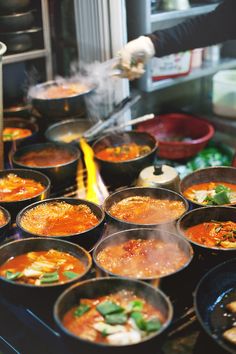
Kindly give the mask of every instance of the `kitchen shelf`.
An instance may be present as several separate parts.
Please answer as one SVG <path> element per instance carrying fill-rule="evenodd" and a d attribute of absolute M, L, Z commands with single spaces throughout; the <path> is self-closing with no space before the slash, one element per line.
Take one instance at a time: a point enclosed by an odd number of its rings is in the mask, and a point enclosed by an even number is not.
<path fill-rule="evenodd" d="M 219 70 L 230 69 L 236 67 L 236 59 L 230 59 L 224 58 L 226 59 L 222 59 L 219 63 L 215 64 L 209 63 L 204 63 L 200 68 L 194 69 L 187 75 L 182 77 L 166 79 L 154 82 L 146 89 L 146 85 L 142 88 L 146 90 L 144 91 L 150 92 L 170 87 L 182 83 L 201 78 L 207 76 L 213 75 L 215 73 Z"/>
<path fill-rule="evenodd" d="M 163 21 L 168 21 L 174 19 L 185 18 L 193 16 L 195 16 L 207 13 L 214 10 L 216 8 L 217 4 L 209 4 L 207 5 L 201 5 L 193 6 L 186 10 L 165 11 L 157 12 L 151 14 L 150 19 L 152 23 Z"/>
<path fill-rule="evenodd" d="M 19 53 L 6 55 L 4 56 L 2 61 L 4 65 L 23 61 L 39 59 L 40 58 L 45 58 L 45 68 L 47 80 L 51 80 L 53 77 L 52 58 L 50 38 L 50 34 L 49 11 L 49 5 L 48 0 L 41 0 L 41 14 L 42 18 L 43 38 L 43 49 L 37 49 Z"/>

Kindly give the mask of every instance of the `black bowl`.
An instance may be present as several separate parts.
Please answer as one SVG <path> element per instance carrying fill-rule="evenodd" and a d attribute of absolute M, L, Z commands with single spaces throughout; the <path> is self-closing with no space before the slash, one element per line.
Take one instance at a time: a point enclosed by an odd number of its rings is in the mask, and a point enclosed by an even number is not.
<path fill-rule="evenodd" d="M 78 162 L 81 156 L 80 152 L 77 147 L 70 144 L 58 143 L 41 143 L 23 147 L 15 152 L 12 158 L 13 166 L 17 168 L 21 168 L 35 170 L 43 173 L 48 176 L 51 181 L 53 191 L 61 190 L 76 183 L 76 179 L 77 173 Z M 69 162 L 58 165 L 53 165 L 53 160 L 51 166 L 30 166 L 26 165 L 22 162 L 20 162 L 20 158 L 25 154 L 29 152 L 34 152 L 41 151 L 48 148 L 54 148 L 58 149 L 58 153 L 63 150 L 68 152 L 72 155 L 73 159 Z"/>
<path fill-rule="evenodd" d="M 22 305 L 28 308 L 33 308 L 43 313 L 47 310 L 51 311 L 53 302 L 55 301 L 57 297 L 65 288 L 83 278 L 87 275 L 90 270 L 92 263 L 91 257 L 87 251 L 77 245 L 61 240 L 49 238 L 29 238 L 27 239 L 14 241 L 6 244 L 0 247 L 0 264 L 5 263 L 9 258 L 33 251 L 43 251 L 53 249 L 68 253 L 82 261 L 85 267 L 85 272 L 78 277 L 69 280 L 64 283 L 57 283 L 41 285 L 35 285 L 18 283 L 15 281 L 9 280 L 4 277 L 0 276 L 0 284 L 1 294 L 10 302 Z"/>
<path fill-rule="evenodd" d="M 0 225 L 0 244 L 1 244 L 5 237 L 8 230 L 9 230 L 11 222 L 11 216 L 9 212 L 4 208 L 0 206 L 0 211 L 3 212 L 4 216 L 6 220 L 5 225 L 4 223 L 1 227 Z"/>
<path fill-rule="evenodd" d="M 17 13 L 12 14 L 8 15 L 1 15 L 0 18 L 0 30 L 3 31 L 9 32 L 20 31 L 25 29 L 29 29 L 30 27 L 33 23 L 35 18 L 34 17 L 34 12 L 36 11 L 31 10 L 30 11 Z"/>
<path fill-rule="evenodd" d="M 180 183 L 180 189 L 182 194 L 184 194 L 185 190 L 188 188 L 197 184 L 212 182 L 224 182 L 229 183 L 236 184 L 236 168 L 232 167 L 226 167 L 220 166 L 218 167 L 212 167 L 201 169 L 198 170 L 193 172 L 185 177 L 184 177 Z M 205 206 L 206 205 L 191 200 L 187 198 L 186 197 L 193 207 Z"/>
<path fill-rule="evenodd" d="M 4 1 L 6 0 L 0 0 L 0 12 L 6 14 L 10 14 L 15 12 L 19 12 L 24 10 L 29 6 L 31 1 L 29 0 L 10 0 Z"/>
<path fill-rule="evenodd" d="M 142 169 L 150 165 L 152 165 L 156 155 L 157 148 L 157 144 L 156 140 L 153 136 L 148 133 L 132 131 L 130 132 L 116 133 L 105 136 L 99 139 L 92 145 L 95 155 L 95 159 L 100 167 L 100 171 L 102 178 L 107 186 L 114 188 L 131 185 L 137 178 Z M 126 144 L 128 143 L 134 143 L 143 145 L 147 145 L 152 149 L 149 153 L 134 159 L 126 161 L 116 162 L 109 161 L 96 157 L 96 153 L 108 147 Z"/>
<path fill-rule="evenodd" d="M 115 276 L 117 277 L 138 279 L 144 281 L 148 281 L 154 286 L 158 286 L 165 290 L 169 295 L 173 295 L 173 291 L 177 293 L 178 285 L 176 288 L 175 284 L 179 284 L 184 281 L 185 277 L 188 272 L 185 272 L 191 261 L 193 257 L 193 250 L 189 242 L 176 234 L 171 233 L 161 229 L 144 229 L 140 228 L 138 229 L 134 229 L 121 231 L 113 234 L 100 241 L 95 248 L 93 254 L 93 259 L 99 272 L 103 275 Z M 125 276 L 118 274 L 113 273 L 106 269 L 98 262 L 97 257 L 100 252 L 107 247 L 111 245 L 119 244 L 132 239 L 154 239 L 161 240 L 164 242 L 177 244 L 179 249 L 187 256 L 187 260 L 184 265 L 180 267 L 175 271 L 165 275 L 155 276 L 142 278 L 138 277 L 129 276 Z"/>
<path fill-rule="evenodd" d="M 30 129 L 32 133 L 32 135 L 26 137 L 21 139 L 19 139 L 12 141 L 5 141 L 4 144 L 4 159 L 6 167 L 11 164 L 11 158 L 13 153 L 20 147 L 34 143 L 37 137 L 39 129 L 38 125 L 28 120 L 17 117 L 13 117 L 11 118 L 4 119 L 4 120 L 3 124 L 4 128 L 9 127 L 13 127 L 26 129 Z"/>
<path fill-rule="evenodd" d="M 164 336 L 164 333 L 170 324 L 173 314 L 173 309 L 169 300 L 164 293 L 143 282 L 125 279 L 115 278 L 102 278 L 100 279 L 93 279 L 76 284 L 65 291 L 57 300 L 54 306 L 54 319 L 63 339 L 73 353 L 78 353 L 78 347 L 81 353 L 98 354 L 108 353 L 137 354 L 145 352 L 149 353 L 153 353 L 153 348 L 160 346 L 160 343 Z M 154 333 L 139 343 L 131 345 L 115 346 L 90 342 L 74 335 L 66 329 L 62 323 L 62 320 L 66 312 L 78 304 L 81 298 L 95 298 L 117 292 L 124 289 L 131 291 L 147 300 L 154 306 L 159 309 L 166 319 L 159 332 Z"/>
<path fill-rule="evenodd" d="M 177 219 L 172 217 L 168 222 L 161 222 L 157 224 L 142 224 L 127 222 L 121 219 L 116 218 L 116 217 L 111 215 L 109 211 L 112 206 L 117 203 L 126 198 L 134 196 L 143 196 L 158 199 L 168 200 L 173 201 L 181 201 L 184 205 L 186 212 L 188 209 L 188 202 L 179 194 L 173 191 L 162 188 L 142 187 L 133 187 L 131 188 L 126 188 L 111 194 L 106 198 L 104 202 L 103 207 L 105 211 L 107 220 L 113 227 L 121 230 L 139 227 L 144 228 L 153 228 L 157 227 L 161 225 L 165 225 L 165 230 L 171 231 L 175 229 L 175 224 Z"/>
<path fill-rule="evenodd" d="M 202 270 L 202 272 L 212 267 L 220 262 L 236 256 L 236 244 L 234 248 L 211 247 L 191 240 L 186 234 L 186 230 L 190 227 L 206 222 L 215 221 L 231 221 L 236 222 L 236 208 L 232 207 L 214 206 L 210 206 L 212 207 L 207 207 L 195 209 L 187 213 L 180 218 L 177 222 L 177 229 L 178 233 L 186 239 L 192 244 L 197 262 L 199 271 Z"/>
<path fill-rule="evenodd" d="M 42 28 L 36 27 L 28 29 L 19 31 L 7 32 L 1 32 L 0 35 L 0 39 L 7 47 L 7 54 L 17 53 L 21 53 L 22 52 L 27 51 L 33 48 L 42 48 Z"/>
<path fill-rule="evenodd" d="M 54 199 L 49 199 L 32 204 L 25 208 L 18 214 L 16 219 L 16 223 L 23 237 L 44 237 L 46 240 L 48 237 L 52 237 L 56 239 L 61 239 L 69 241 L 79 245 L 90 251 L 94 246 L 99 239 L 102 234 L 103 230 L 105 215 L 101 207 L 98 206 L 98 205 L 87 200 L 80 199 L 66 198 L 52 198 Z M 45 236 L 34 234 L 28 231 L 21 226 L 21 219 L 25 212 L 35 207 L 40 204 L 44 203 L 57 202 L 63 201 L 73 205 L 77 205 L 84 204 L 88 206 L 97 217 L 99 219 L 99 223 L 92 228 L 80 233 L 71 235 L 57 236 Z"/>
<path fill-rule="evenodd" d="M 76 141 L 77 139 L 79 142 L 79 137 L 87 130 L 91 127 L 92 123 L 89 119 L 84 118 L 84 119 L 75 118 L 73 119 L 64 120 L 62 121 L 49 126 L 45 132 L 45 136 L 48 141 L 55 142 L 59 142 L 70 143 L 70 141 L 66 141 L 62 138 L 75 134 L 76 136 Z"/>
<path fill-rule="evenodd" d="M 69 96 L 63 98 L 45 99 L 37 97 L 39 94 L 47 89 L 52 86 L 57 86 L 61 83 L 54 81 L 49 81 L 41 84 L 38 84 L 32 88 L 29 92 L 29 98 L 31 101 L 32 105 L 40 115 L 52 118 L 56 118 L 76 116 L 81 114 L 85 112 L 85 96 L 92 93 L 96 86 L 88 87 L 87 91 L 82 93 Z"/>
<path fill-rule="evenodd" d="M 41 193 L 33 197 L 17 201 L 0 201 L 0 205 L 7 209 L 10 213 L 12 218 L 12 221 L 14 221 L 18 212 L 27 206 L 37 201 L 39 201 L 45 199 L 49 197 L 51 184 L 50 181 L 46 175 L 37 171 L 22 169 L 10 169 L 8 170 L 4 170 L 0 171 L 0 179 L 3 178 L 12 173 L 22 178 L 31 179 L 41 183 L 45 188 Z"/>

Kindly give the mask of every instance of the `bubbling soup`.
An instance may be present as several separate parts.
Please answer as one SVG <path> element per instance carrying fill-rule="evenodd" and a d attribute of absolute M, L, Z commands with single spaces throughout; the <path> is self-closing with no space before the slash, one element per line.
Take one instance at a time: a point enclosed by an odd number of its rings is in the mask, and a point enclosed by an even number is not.
<path fill-rule="evenodd" d="M 43 236 L 60 236 L 77 234 L 85 231 L 92 228 L 97 225 L 99 221 L 97 217 L 92 211 L 89 206 L 84 204 L 76 205 L 70 204 L 63 201 L 61 202 L 53 202 L 43 203 L 38 205 L 33 208 L 26 211 L 22 216 L 20 221 L 20 225 L 26 230 L 31 233 Z"/>
<path fill-rule="evenodd" d="M 122 276 L 136 278 L 153 278 L 168 275 L 175 272 L 185 265 L 188 260 L 188 256 L 186 254 L 179 246 L 177 242 L 167 242 L 157 239 L 133 239 L 107 246 L 97 254 L 97 261 L 100 266 L 111 273 Z"/>
<path fill-rule="evenodd" d="M 183 202 L 174 200 L 162 199 L 155 199 L 150 197 L 140 196 L 133 196 L 124 199 L 118 202 L 113 204 L 109 210 L 109 213 L 113 216 L 126 222 L 141 224 L 155 224 L 167 222 L 174 220 L 180 217 L 186 210 Z"/>
<path fill-rule="evenodd" d="M 19 283 L 35 285 L 44 285 L 58 283 L 63 283 L 67 281 L 78 277 L 84 273 L 85 267 L 81 261 L 68 253 L 51 249 L 47 251 L 34 251 L 13 257 L 9 258 L 4 264 L 0 266 L 0 275 L 8 280 L 11 280 Z"/>
<path fill-rule="evenodd" d="M 26 166 L 37 167 L 46 167 L 63 165 L 72 161 L 75 159 L 75 155 L 71 152 L 66 149 L 65 149 L 58 147 L 47 147 L 39 150 L 31 151 L 25 153 L 17 159 L 17 161 Z"/>
<path fill-rule="evenodd" d="M 45 190 L 45 186 L 44 186 L 39 182 L 36 181 L 32 179 L 22 178 L 14 174 L 10 173 L 6 177 L 0 178 L 0 201 L 9 202 L 23 200 L 25 199 L 34 197 L 38 195 Z"/>
<path fill-rule="evenodd" d="M 47 88 L 43 89 L 42 89 L 37 93 L 36 98 L 41 99 L 55 99 L 64 98 L 84 93 L 88 91 L 88 86 L 85 85 L 81 83 L 75 82 L 77 83 L 59 83 L 53 86 L 53 85 Z"/>
<path fill-rule="evenodd" d="M 92 299 L 80 299 L 78 306 L 71 309 L 66 313 L 63 319 L 63 324 L 67 330 L 83 339 L 98 343 L 102 343 L 110 345 L 125 345 L 137 343 L 151 334 L 160 330 L 166 319 L 159 310 L 142 298 L 135 295 L 132 291 L 124 290 L 120 290 L 119 292 Z"/>
<path fill-rule="evenodd" d="M 139 145 L 135 143 L 128 143 L 130 144 L 125 144 L 117 146 L 112 147 L 108 147 L 96 153 L 96 157 L 105 160 L 113 162 L 118 162 L 130 160 L 143 156 L 151 152 L 151 148 L 147 145 Z"/>

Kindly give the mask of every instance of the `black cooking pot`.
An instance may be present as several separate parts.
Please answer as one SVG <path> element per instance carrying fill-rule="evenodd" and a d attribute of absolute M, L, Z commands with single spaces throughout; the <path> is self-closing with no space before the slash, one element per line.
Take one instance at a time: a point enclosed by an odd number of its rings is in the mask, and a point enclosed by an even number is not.
<path fill-rule="evenodd" d="M 95 86 L 91 87 L 88 86 L 87 91 L 69 96 L 61 98 L 40 98 L 39 94 L 53 86 L 58 87 L 61 83 L 54 81 L 49 81 L 37 85 L 30 89 L 29 94 L 29 100 L 31 101 L 32 105 L 40 115 L 45 116 L 49 118 L 54 118 L 59 119 L 57 118 L 76 116 L 80 115 L 85 113 L 85 96 L 91 94 L 95 90 Z"/>
<path fill-rule="evenodd" d="M 177 230 L 180 235 L 186 239 L 192 244 L 194 250 L 196 263 L 199 272 L 203 273 L 220 262 L 224 261 L 236 256 L 236 243 L 234 248 L 212 247 L 203 245 L 192 240 L 185 234 L 188 228 L 205 222 L 216 221 L 231 221 L 236 222 L 236 208 L 230 207 L 210 206 L 212 207 L 207 207 L 195 209 L 187 213 L 180 218 L 177 222 Z"/>
<path fill-rule="evenodd" d="M 236 184 L 236 168 L 232 167 L 226 167 L 220 166 L 218 167 L 211 167 L 197 170 L 191 173 L 182 179 L 180 183 L 180 189 L 182 194 L 184 195 L 185 190 L 188 188 L 197 184 L 213 182 L 217 182 L 220 183 L 224 182 L 229 183 Z M 205 206 L 206 205 L 191 200 L 187 198 L 190 203 L 190 204 L 193 208 Z"/>
<path fill-rule="evenodd" d="M 8 230 L 9 230 L 11 223 L 11 217 L 9 212 L 4 208 L 0 206 L 0 212 L 2 212 L 5 218 L 5 222 L 4 224 L 0 226 L 0 242 L 1 244 L 7 234 Z"/>
<path fill-rule="evenodd" d="M 0 0 L 0 12 L 6 14 L 14 13 L 15 12 L 19 12 L 25 10 L 30 4 L 31 0 Z"/>
<path fill-rule="evenodd" d="M 108 354 L 112 353 L 129 354 L 137 354 L 145 352 L 149 353 L 153 353 L 153 349 L 160 347 L 160 344 L 163 339 L 165 330 L 167 329 L 170 324 L 173 314 L 172 306 L 169 300 L 164 293 L 143 282 L 125 279 L 115 278 L 102 278 L 100 279 L 93 279 L 76 284 L 61 294 L 61 295 L 57 300 L 54 307 L 54 319 L 63 339 L 72 353 L 78 353 L 78 348 L 81 353 L 98 354 Z M 63 318 L 66 312 L 70 310 L 74 306 L 78 305 L 81 298 L 89 298 L 91 299 L 115 293 L 122 290 L 131 291 L 148 301 L 164 315 L 165 321 L 163 325 L 159 331 L 152 334 L 137 344 L 117 346 L 113 346 L 100 343 L 96 343 L 85 340 L 73 334 L 66 329 L 62 323 Z"/>
<path fill-rule="evenodd" d="M 10 127 L 27 129 L 31 130 L 32 134 L 29 136 L 19 139 L 15 140 L 7 141 L 4 142 L 4 157 L 5 167 L 7 167 L 11 166 L 11 160 L 12 156 L 17 149 L 23 146 L 31 144 L 36 141 L 39 129 L 37 124 L 25 119 L 17 117 L 14 117 L 10 118 L 4 119 L 3 124 L 3 128 Z"/>
<path fill-rule="evenodd" d="M 8 301 L 25 306 L 27 308 L 36 309 L 36 311 L 47 317 L 51 317 L 52 313 L 52 305 L 53 303 L 61 292 L 70 285 L 82 279 L 84 279 L 90 270 L 92 264 L 91 257 L 87 251 L 77 245 L 57 239 L 43 238 L 29 238 L 27 239 L 14 241 L 0 247 L 0 265 L 4 264 L 9 258 L 18 256 L 27 252 L 42 251 L 46 251 L 52 249 L 68 253 L 77 258 L 85 265 L 85 271 L 78 277 L 73 279 L 69 279 L 63 283 L 54 283 L 42 285 L 23 284 L 15 281 L 9 280 L 2 276 L 0 276 L 0 282 L 1 296 L 4 296 Z"/>
<path fill-rule="evenodd" d="M 41 36 L 42 32 L 42 28 L 36 27 L 30 29 L 12 32 L 1 32 L 0 35 L 0 40 L 6 44 L 7 48 L 7 54 L 24 52 L 29 50 L 33 48 L 41 48 L 42 46 Z"/>
<path fill-rule="evenodd" d="M 103 207 L 105 211 L 107 220 L 116 230 L 121 230 L 140 227 L 143 228 L 155 228 L 162 225 L 165 226 L 165 230 L 171 231 L 175 230 L 176 219 L 170 216 L 170 220 L 167 222 L 161 222 L 158 224 L 147 224 L 127 222 L 121 219 L 116 218 L 115 216 L 111 215 L 109 211 L 112 205 L 121 201 L 126 198 L 135 196 L 148 197 L 157 199 L 174 201 L 178 201 L 182 202 L 187 212 L 188 208 L 188 202 L 179 194 L 173 191 L 162 188 L 142 187 L 134 187 L 130 188 L 123 189 L 109 195 L 105 200 L 103 204 Z"/>
<path fill-rule="evenodd" d="M 22 178 L 35 180 L 36 181 L 41 183 L 45 188 L 41 193 L 36 196 L 29 198 L 17 201 L 0 201 L 0 205 L 7 209 L 10 213 L 12 218 L 12 221 L 14 221 L 17 214 L 17 213 L 28 205 L 37 201 L 42 200 L 48 197 L 49 197 L 51 183 L 47 176 L 37 171 L 22 169 L 11 169 L 7 170 L 4 170 L 0 171 L 0 179 L 5 177 L 10 174 L 14 174 Z"/>
<path fill-rule="evenodd" d="M 40 144 L 28 145 L 18 150 L 13 154 L 12 158 L 13 166 L 17 168 L 21 168 L 35 170 L 43 173 L 48 176 L 51 181 L 53 191 L 61 190 L 69 186 L 73 185 L 76 181 L 78 162 L 81 157 L 80 152 L 76 146 L 70 144 L 56 143 L 42 143 Z M 21 162 L 20 158 L 29 152 L 33 152 L 42 151 L 48 148 L 54 148 L 58 150 L 58 155 L 62 151 L 66 151 L 72 156 L 72 160 L 59 165 L 54 165 L 52 161 L 50 166 L 28 166 Z"/>
<path fill-rule="evenodd" d="M 60 142 L 69 143 L 71 142 L 70 138 L 79 141 L 79 137 L 87 130 L 91 127 L 92 123 L 89 119 L 85 118 L 81 119 L 77 118 L 73 119 L 70 119 L 62 121 L 49 126 L 45 132 L 45 136 L 48 141 L 55 142 Z"/>
<path fill-rule="evenodd" d="M 61 202 L 63 201 L 70 204 L 75 205 L 79 205 L 83 204 L 88 206 L 98 219 L 99 220 L 98 224 L 91 228 L 83 232 L 76 234 L 61 236 L 53 236 L 53 238 L 57 239 L 61 239 L 72 242 L 81 246 L 90 251 L 94 246 L 101 236 L 103 231 L 105 215 L 101 207 L 96 204 L 91 202 L 87 200 L 70 198 L 52 198 L 54 199 L 49 199 L 38 202 L 30 205 L 25 208 L 19 212 L 16 219 L 16 223 L 23 237 L 43 237 L 40 235 L 34 234 L 28 231 L 21 226 L 21 218 L 26 212 L 40 204 L 55 202 Z M 51 236 L 43 236 L 46 239 Z"/>
<path fill-rule="evenodd" d="M 106 135 L 96 141 L 92 146 L 93 150 L 95 154 L 95 159 L 99 166 L 102 179 L 103 179 L 106 185 L 112 188 L 117 188 L 123 186 L 127 186 L 131 185 L 135 181 L 139 174 L 142 169 L 150 165 L 152 165 L 156 155 L 157 147 L 157 143 L 155 138 L 148 133 L 144 132 L 129 131 L 131 132 L 113 133 L 115 134 Z M 146 145 L 150 147 L 151 151 L 146 154 L 131 160 L 126 161 L 116 162 L 104 160 L 96 156 L 96 152 L 97 153 L 104 149 L 108 147 L 122 146 L 124 144 L 128 144 L 131 143 L 135 143 L 139 145 Z"/>
<path fill-rule="evenodd" d="M 200 281 L 194 293 L 194 306 L 197 317 L 202 327 L 207 334 L 218 346 L 222 350 L 227 353 L 236 354 L 236 346 L 224 339 L 222 335 L 224 331 L 234 326 L 235 326 L 235 316 L 230 315 L 225 306 L 228 303 L 235 301 L 236 295 L 236 274 L 235 270 L 236 266 L 236 258 L 231 259 L 231 260 L 221 263 L 207 273 Z"/>
<path fill-rule="evenodd" d="M 31 10 L 26 12 L 16 13 L 8 15 L 1 15 L 0 18 L 0 30 L 4 32 L 12 32 L 25 30 L 30 28 L 34 21 L 34 16 L 35 10 Z"/>
<path fill-rule="evenodd" d="M 160 287 L 170 295 L 176 294 L 178 291 L 178 284 L 187 282 L 187 276 L 189 276 L 189 272 L 185 271 L 189 265 L 193 257 L 193 250 L 189 242 L 183 238 L 175 234 L 165 231 L 165 229 L 145 229 L 141 228 L 139 229 L 134 229 L 117 232 L 101 240 L 97 245 L 94 250 L 93 255 L 93 259 L 101 275 L 117 276 L 120 277 L 137 279 L 150 282 L 154 286 Z M 183 265 L 173 272 L 171 269 L 166 275 L 146 277 L 140 278 L 137 274 L 137 277 L 130 276 L 119 274 L 115 274 L 108 270 L 100 264 L 97 258 L 99 253 L 107 247 L 125 242 L 133 239 L 135 240 L 142 239 L 146 240 L 151 239 L 159 240 L 165 243 L 169 244 L 173 244 L 177 245 L 180 250 L 186 255 L 187 259 L 184 265 Z"/>

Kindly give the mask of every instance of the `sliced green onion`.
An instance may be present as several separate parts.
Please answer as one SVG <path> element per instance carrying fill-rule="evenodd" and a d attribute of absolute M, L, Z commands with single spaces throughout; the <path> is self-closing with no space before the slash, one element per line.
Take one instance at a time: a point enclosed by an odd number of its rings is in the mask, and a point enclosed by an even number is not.
<path fill-rule="evenodd" d="M 90 310 L 90 306 L 89 306 L 85 304 L 80 304 L 74 312 L 74 316 L 76 317 L 80 317 L 84 314 Z"/>
<path fill-rule="evenodd" d="M 109 301 L 104 301 L 106 302 L 103 302 L 96 307 L 97 311 L 104 316 L 108 315 L 109 314 L 122 312 L 125 310 L 120 306 L 118 305 L 113 302 Z"/>
<path fill-rule="evenodd" d="M 117 313 L 106 315 L 105 318 L 106 323 L 113 325 L 122 324 L 126 323 L 128 318 L 126 314 L 122 312 L 118 313 Z"/>
<path fill-rule="evenodd" d="M 73 279 L 79 276 L 79 274 L 71 271 L 66 271 L 62 274 L 65 276 L 70 279 Z"/>
<path fill-rule="evenodd" d="M 41 279 L 40 277 L 40 283 L 42 284 L 53 283 L 59 281 L 59 276 L 58 272 L 53 272 L 51 273 L 45 273 L 42 277 Z"/>
<path fill-rule="evenodd" d="M 22 273 L 20 272 L 16 272 L 14 273 L 10 271 L 6 271 L 6 278 L 9 280 L 15 280 L 21 277 L 22 275 Z"/>
<path fill-rule="evenodd" d="M 151 332 L 158 331 L 161 327 L 161 323 L 158 318 L 154 318 L 146 322 L 146 330 L 147 332 Z"/>

